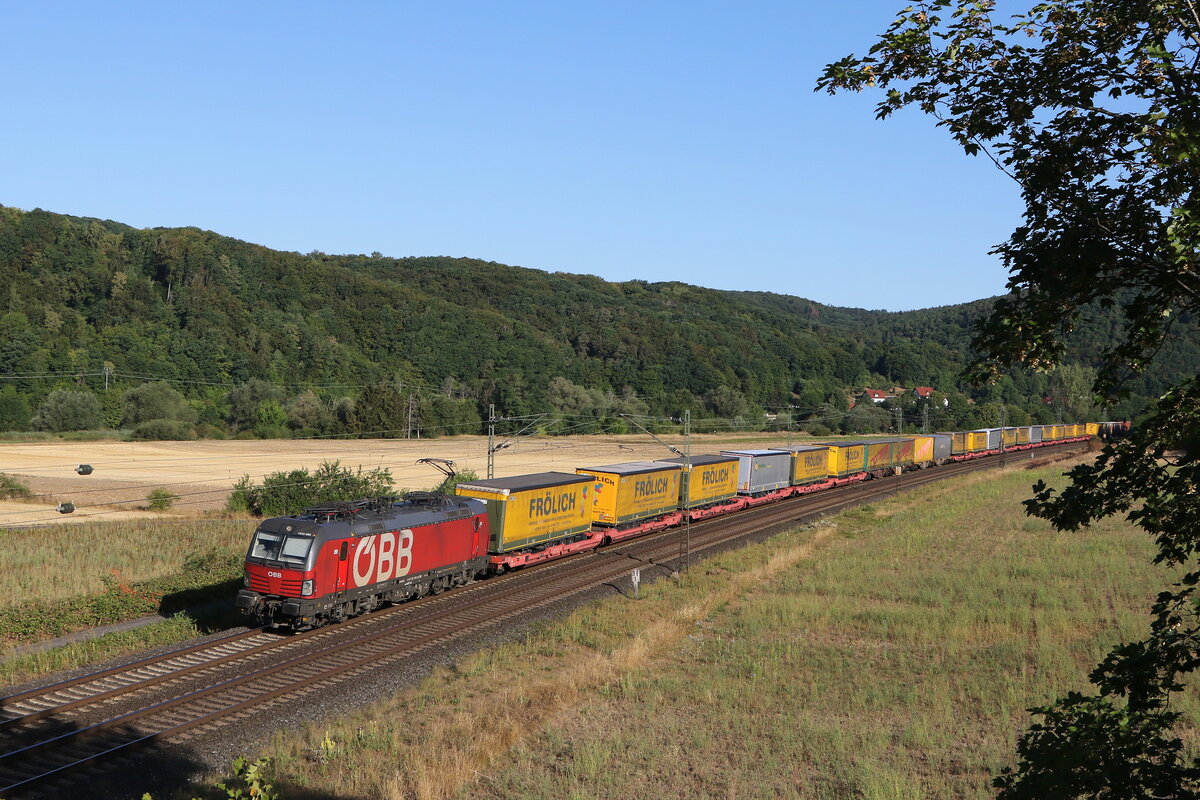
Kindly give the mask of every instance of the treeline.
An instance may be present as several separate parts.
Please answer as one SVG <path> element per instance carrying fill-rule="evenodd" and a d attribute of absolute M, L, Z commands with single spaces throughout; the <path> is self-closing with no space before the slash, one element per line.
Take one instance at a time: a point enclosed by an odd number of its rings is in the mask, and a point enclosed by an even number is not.
<path fill-rule="evenodd" d="M 145 437 L 475 433 L 481 431 L 490 405 L 507 418 L 549 412 L 565 418 L 562 431 L 621 430 L 625 414 L 678 418 L 687 409 L 697 421 L 738 420 L 749 426 L 783 421 L 835 430 L 871 424 L 878 409 L 849 410 L 850 393 L 863 387 L 932 386 L 949 405 L 938 405 L 948 427 L 968 427 L 1005 405 L 1009 413 L 1053 418 L 1064 403 L 1051 376 L 1018 374 L 981 390 L 959 385 L 972 322 L 987 311 L 987 301 L 902 314 L 842 309 L 782 295 L 717 291 L 677 283 L 607 282 L 592 276 L 549 273 L 469 259 L 348 256 L 279 252 L 192 228 L 139 230 L 117 223 L 0 206 L 0 430 L 120 428 Z M 1195 322 L 1184 318 L 1165 368 L 1130 382 L 1130 396 L 1110 416 L 1132 416 L 1170 380 L 1200 361 Z M 1084 368 L 1112 335 L 1112 315 L 1099 310 L 1076 334 L 1077 364 Z"/>

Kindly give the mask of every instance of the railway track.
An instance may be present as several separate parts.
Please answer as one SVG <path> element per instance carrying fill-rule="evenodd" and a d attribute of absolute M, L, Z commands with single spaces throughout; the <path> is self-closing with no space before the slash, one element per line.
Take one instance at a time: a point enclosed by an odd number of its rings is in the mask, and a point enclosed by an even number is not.
<path fill-rule="evenodd" d="M 655 566 L 672 573 L 686 566 L 678 527 L 529 568 L 328 627 L 293 635 L 253 630 L 16 694 L 0 700 L 0 793 L 1 797 L 58 796 L 80 781 L 87 769 L 166 741 L 173 741 L 222 725 L 393 664 L 449 642 L 519 621 L 525 615 L 627 576 L 632 566 Z M 691 558 L 760 535 L 938 480 L 1000 465 L 1001 457 L 995 456 L 819 492 L 692 524 L 686 555 Z M 1078 448 L 1078 443 L 1033 450 L 1040 456 Z"/>

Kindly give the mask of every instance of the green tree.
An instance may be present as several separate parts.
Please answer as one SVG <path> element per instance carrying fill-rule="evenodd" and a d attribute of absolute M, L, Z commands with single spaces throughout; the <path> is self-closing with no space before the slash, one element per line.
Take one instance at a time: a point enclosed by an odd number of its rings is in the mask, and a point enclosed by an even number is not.
<path fill-rule="evenodd" d="M 14 387 L 6 386 L 0 389 L 0 431 L 6 431 L 23 430 L 30 424 L 31 412 L 27 399 Z"/>
<path fill-rule="evenodd" d="M 988 379 L 1015 365 L 1049 370 L 1063 360 L 1067 335 L 1095 307 L 1117 310 L 1124 324 L 1114 343 L 1103 349 L 1093 391 L 1109 401 L 1123 397 L 1132 377 L 1144 373 L 1177 319 L 1200 312 L 1200 54 L 1200 18 L 1195 0 L 1054 0 L 1002 19 L 989 1 L 939 0 L 906 8 L 864 58 L 850 56 L 827 67 L 818 89 L 885 89 L 878 117 L 912 105 L 933 116 L 970 155 L 985 153 L 1019 184 L 1025 205 L 1024 221 L 996 251 L 1011 271 L 1008 296 L 1000 300 L 975 341 L 984 356 L 969 370 L 973 379 Z M 1155 538 L 1160 562 L 1186 566 L 1185 577 L 1158 596 L 1145 639 L 1116 647 L 1092 673 L 1093 694 L 1075 693 L 1035 712 L 1036 721 L 1018 743 L 1019 764 L 996 779 L 1003 798 L 1086 797 L 1200 797 L 1200 761 L 1184 752 L 1171 702 L 1200 664 L 1200 571 L 1194 570 L 1200 535 L 1200 385 L 1194 364 L 1126 440 L 1106 448 L 1094 463 L 1072 468 L 1070 486 L 1060 494 L 1038 485 L 1028 510 L 1070 531 L 1106 515 L 1123 514 Z"/>
<path fill-rule="evenodd" d="M 31 424 L 35 429 L 56 432 L 83 430 L 98 428 L 101 423 L 101 403 L 94 393 L 84 391 L 54 390 L 47 398 L 40 407 L 36 416 L 31 420 Z"/>
<path fill-rule="evenodd" d="M 287 436 L 288 432 L 286 426 L 288 419 L 287 413 L 280 401 L 274 398 L 267 398 L 260 402 L 255 413 L 255 433 L 261 438 L 282 438 Z"/>
<path fill-rule="evenodd" d="M 167 382 L 147 383 L 125 392 L 122 398 L 123 404 L 122 425 L 131 426 L 152 420 L 167 420 L 194 423 L 197 417 L 196 411 L 189 405 L 183 396 Z"/>

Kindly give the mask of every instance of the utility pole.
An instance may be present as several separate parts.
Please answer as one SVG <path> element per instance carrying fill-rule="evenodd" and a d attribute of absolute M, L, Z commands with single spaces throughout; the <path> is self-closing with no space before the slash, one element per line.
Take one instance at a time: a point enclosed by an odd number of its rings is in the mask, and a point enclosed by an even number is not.
<path fill-rule="evenodd" d="M 929 430 L 929 407 L 928 402 L 923 406 L 922 413 L 922 420 L 923 418 L 922 431 L 923 434 L 928 434 Z"/>
<path fill-rule="evenodd" d="M 408 396 L 408 405 L 406 417 L 406 439 L 412 438 L 415 410 L 415 396 L 411 392 Z"/>
<path fill-rule="evenodd" d="M 1003 402 L 999 405 L 1000 421 L 1000 443 L 1001 465 L 1005 465 L 1005 433 L 1007 417 L 1006 406 Z"/>
<path fill-rule="evenodd" d="M 494 477 L 494 458 L 495 450 L 494 446 L 495 432 L 495 408 L 494 404 L 489 404 L 488 432 L 487 461 L 486 477 L 490 480 Z"/>
<path fill-rule="evenodd" d="M 691 470 L 690 421 L 690 409 L 684 411 L 684 435 L 685 439 L 684 472 L 685 481 L 683 493 L 684 517 L 684 536 L 686 544 L 686 549 L 684 562 L 685 572 L 690 573 L 690 491 Z"/>

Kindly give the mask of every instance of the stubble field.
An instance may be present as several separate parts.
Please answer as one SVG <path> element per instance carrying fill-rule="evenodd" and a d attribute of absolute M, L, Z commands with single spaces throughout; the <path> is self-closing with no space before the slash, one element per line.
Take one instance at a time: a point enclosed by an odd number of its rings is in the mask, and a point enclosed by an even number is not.
<path fill-rule="evenodd" d="M 274 472 L 319 466 L 323 461 L 339 461 L 344 467 L 389 468 L 399 489 L 424 489 L 439 483 L 442 475 L 429 466 L 415 463 L 421 458 L 433 457 L 453 460 L 459 469 L 486 475 L 488 439 L 482 436 L 462 436 L 428 440 L 236 440 L 180 442 L 36 442 L 0 443 L 0 472 L 18 476 L 36 495 L 28 501 L 0 503 L 0 527 L 28 524 L 145 517 L 152 513 L 141 510 L 150 491 L 160 488 L 180 497 L 171 508 L 174 515 L 202 514 L 222 510 L 233 483 L 245 474 L 257 479 Z M 571 472 L 577 467 L 626 461 L 671 458 L 673 454 L 646 436 L 633 436 L 518 438 L 495 455 L 496 477 L 552 470 Z M 693 435 L 693 452 L 714 452 L 727 447 L 763 446 L 788 442 L 787 434 Z M 78 510 L 70 515 L 58 515 L 54 508 L 63 501 L 72 502 Z M 92 464 L 93 474 L 82 478 L 74 471 L 79 464 Z M 668 437 L 681 447 L 680 437 Z"/>

